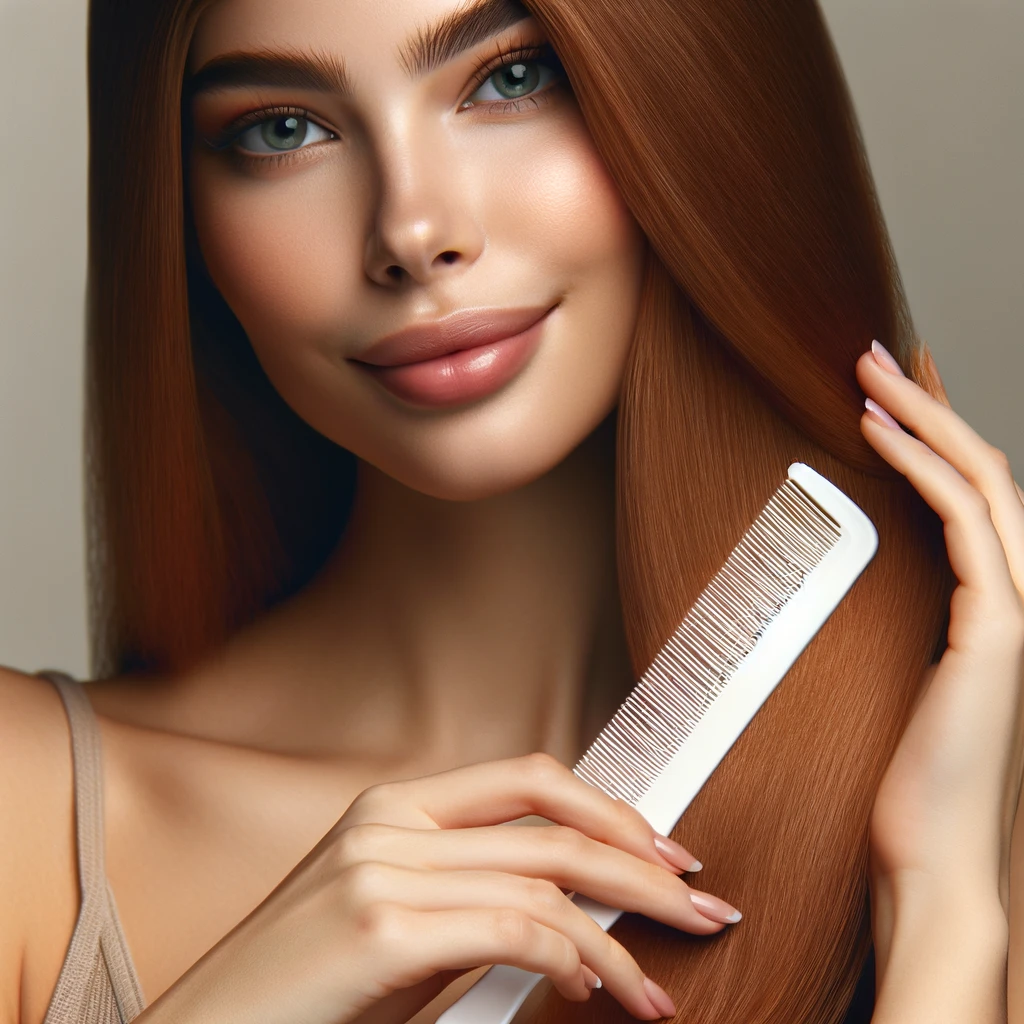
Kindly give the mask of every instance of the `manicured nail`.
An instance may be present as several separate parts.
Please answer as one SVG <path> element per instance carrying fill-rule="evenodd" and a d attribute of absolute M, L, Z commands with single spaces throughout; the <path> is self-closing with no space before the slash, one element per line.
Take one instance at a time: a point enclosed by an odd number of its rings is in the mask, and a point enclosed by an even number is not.
<path fill-rule="evenodd" d="M 896 420 L 874 401 L 870 398 L 865 398 L 865 406 L 868 412 L 875 417 L 884 426 L 898 430 L 902 429 Z"/>
<path fill-rule="evenodd" d="M 587 988 L 591 990 L 602 988 L 602 983 L 599 977 L 591 969 L 584 965 L 581 965 L 585 983 Z"/>
<path fill-rule="evenodd" d="M 696 872 L 702 868 L 702 864 L 697 860 L 682 846 L 670 838 L 657 835 L 654 839 L 654 845 L 662 857 L 681 870 L 688 872 Z"/>
<path fill-rule="evenodd" d="M 742 915 L 738 910 L 719 898 L 707 894 L 690 891 L 690 898 L 698 912 L 709 919 L 721 923 L 734 923 L 739 921 Z"/>
<path fill-rule="evenodd" d="M 644 977 L 643 988 L 655 1010 L 664 1017 L 672 1017 L 676 1015 L 676 1008 L 672 1000 L 665 991 L 648 977 Z"/>
<path fill-rule="evenodd" d="M 896 360 L 880 342 L 873 340 L 871 344 L 871 350 L 877 364 L 886 371 L 899 376 L 906 376 Z"/>

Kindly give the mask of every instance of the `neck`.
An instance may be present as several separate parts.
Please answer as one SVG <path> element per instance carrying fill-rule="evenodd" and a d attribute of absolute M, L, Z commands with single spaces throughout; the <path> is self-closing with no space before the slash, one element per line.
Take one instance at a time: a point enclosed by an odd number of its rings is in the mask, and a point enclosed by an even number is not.
<path fill-rule="evenodd" d="M 614 508 L 615 414 L 548 474 L 513 492 L 464 503 L 438 499 L 407 488 L 366 463 L 360 462 L 354 507 L 342 540 L 323 569 L 305 590 L 232 641 L 217 675 L 236 680 L 240 692 L 220 706 L 234 705 L 234 728 L 260 736 L 259 745 L 292 752 L 392 763 L 466 763 L 545 750 L 569 764 L 575 761 L 627 692 L 632 680 L 622 629 L 615 565 Z"/>

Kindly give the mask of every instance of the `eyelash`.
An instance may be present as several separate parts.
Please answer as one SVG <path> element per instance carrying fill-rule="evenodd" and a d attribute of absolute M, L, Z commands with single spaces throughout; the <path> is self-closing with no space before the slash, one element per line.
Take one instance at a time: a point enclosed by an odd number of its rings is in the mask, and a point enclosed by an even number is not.
<path fill-rule="evenodd" d="M 268 156 L 247 154 L 233 148 L 233 144 L 247 129 L 278 117 L 291 116 L 307 120 L 331 134 L 337 134 L 323 124 L 307 109 L 289 106 L 273 106 L 244 114 L 228 125 L 209 143 L 216 150 L 230 149 L 230 157 L 244 164 L 263 167 L 293 160 L 312 146 Z M 519 62 L 531 62 L 546 63 L 564 82 L 565 72 L 550 43 L 546 43 L 501 52 L 478 63 L 473 73 L 473 81 L 470 96 L 478 90 L 495 72 Z M 537 93 L 519 99 L 482 101 L 472 105 L 489 109 L 500 107 L 501 115 L 512 111 L 520 112 L 529 104 L 536 108 L 549 101 L 548 93 L 557 85 L 554 81 Z"/>

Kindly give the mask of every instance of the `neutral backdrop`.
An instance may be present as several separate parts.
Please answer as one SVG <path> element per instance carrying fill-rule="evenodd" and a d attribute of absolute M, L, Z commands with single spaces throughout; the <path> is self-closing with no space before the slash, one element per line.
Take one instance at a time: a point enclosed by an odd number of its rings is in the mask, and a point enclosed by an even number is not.
<path fill-rule="evenodd" d="M 1024 222 L 1024 59 L 1024 0 L 822 0 L 846 71 L 918 330 L 930 343 L 954 407 L 987 439 L 1010 454 L 1018 481 L 1024 481 L 1024 339 L 1021 332 Z M 2 160 L 0 164 L 0 594 L 0 663 L 30 671 L 49 666 L 87 675 L 82 476 L 82 321 L 85 268 L 86 105 L 85 0 L 0 0 L 0 88 L 4 97 Z"/>

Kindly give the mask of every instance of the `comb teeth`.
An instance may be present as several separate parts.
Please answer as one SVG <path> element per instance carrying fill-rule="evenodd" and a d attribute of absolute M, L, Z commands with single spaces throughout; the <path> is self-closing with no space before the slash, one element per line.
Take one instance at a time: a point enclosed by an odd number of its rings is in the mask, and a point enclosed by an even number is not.
<path fill-rule="evenodd" d="M 581 779 L 635 806 L 679 749 L 771 623 L 802 586 L 806 578 L 841 538 L 840 525 L 791 478 L 777 490 L 721 568 L 703 592 L 622 705 L 573 770 Z"/>

